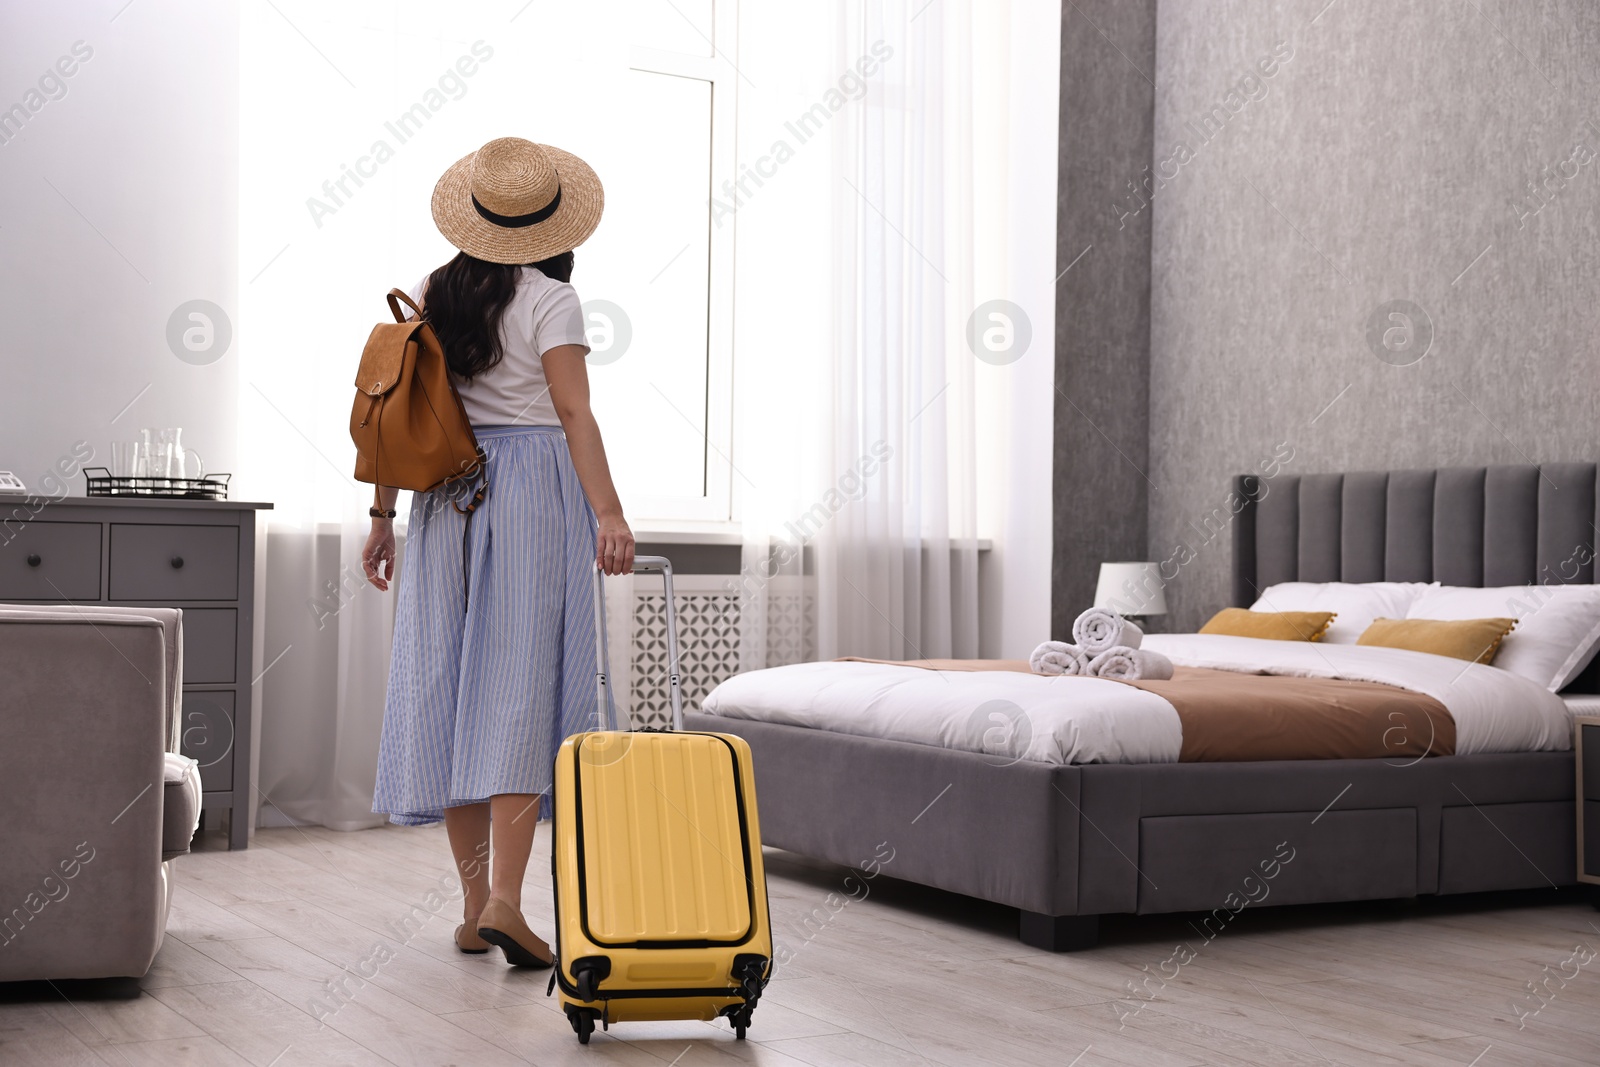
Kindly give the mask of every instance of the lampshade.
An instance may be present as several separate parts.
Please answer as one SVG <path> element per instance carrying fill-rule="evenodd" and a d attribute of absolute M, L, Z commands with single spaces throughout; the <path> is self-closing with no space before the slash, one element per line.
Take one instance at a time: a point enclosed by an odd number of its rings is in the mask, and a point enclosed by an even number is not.
<path fill-rule="evenodd" d="M 1095 607 L 1108 607 L 1123 615 L 1148 616 L 1167 614 L 1163 583 L 1159 571 L 1159 565 L 1154 562 L 1103 562 L 1100 567 L 1099 577 L 1094 603 Z"/>

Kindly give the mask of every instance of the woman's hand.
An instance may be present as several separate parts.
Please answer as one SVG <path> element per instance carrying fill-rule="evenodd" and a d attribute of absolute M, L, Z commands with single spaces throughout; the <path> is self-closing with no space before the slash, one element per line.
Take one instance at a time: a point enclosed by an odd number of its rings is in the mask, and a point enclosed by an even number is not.
<path fill-rule="evenodd" d="M 635 539 L 627 523 L 619 513 L 613 516 L 601 517 L 598 524 L 597 545 L 597 563 L 606 575 L 628 574 L 632 572 L 635 552 Z"/>
<path fill-rule="evenodd" d="M 372 528 L 362 553 L 362 563 L 367 581 L 378 589 L 386 591 L 393 576 L 396 547 L 392 519 L 374 518 Z"/>

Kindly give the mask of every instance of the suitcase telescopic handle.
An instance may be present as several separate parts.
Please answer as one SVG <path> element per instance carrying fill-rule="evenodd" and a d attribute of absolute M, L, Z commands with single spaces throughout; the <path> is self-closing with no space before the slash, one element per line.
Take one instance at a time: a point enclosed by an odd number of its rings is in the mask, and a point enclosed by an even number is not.
<path fill-rule="evenodd" d="M 635 556 L 633 570 L 634 574 L 657 573 L 663 575 L 669 692 L 672 715 L 672 729 L 683 729 L 679 647 L 678 643 L 672 566 L 668 558 L 661 556 Z M 605 614 L 604 573 L 597 564 L 594 570 L 594 598 L 597 639 L 597 724 L 599 728 L 622 729 L 609 679 L 609 653 Z"/>

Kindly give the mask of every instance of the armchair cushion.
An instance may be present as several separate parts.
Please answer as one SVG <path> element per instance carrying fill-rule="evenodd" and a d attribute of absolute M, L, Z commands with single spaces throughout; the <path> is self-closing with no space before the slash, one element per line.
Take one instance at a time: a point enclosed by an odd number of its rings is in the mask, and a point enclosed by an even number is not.
<path fill-rule="evenodd" d="M 165 756 L 162 857 L 163 861 L 188 853 L 193 836 L 198 828 L 201 811 L 201 786 L 199 764 L 193 758 L 168 752 Z"/>

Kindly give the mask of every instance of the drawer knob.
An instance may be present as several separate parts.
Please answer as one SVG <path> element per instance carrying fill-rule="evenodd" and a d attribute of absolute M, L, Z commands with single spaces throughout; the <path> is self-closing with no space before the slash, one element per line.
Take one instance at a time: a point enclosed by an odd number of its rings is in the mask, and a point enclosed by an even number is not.
<path fill-rule="evenodd" d="M 175 556 L 171 558 L 170 563 L 173 569 L 181 569 L 184 565 L 184 559 L 180 556 Z"/>
<path fill-rule="evenodd" d="M 37 568 L 41 565 L 42 561 L 41 557 L 37 554 L 31 554 L 26 557 L 26 562 L 29 567 Z"/>

